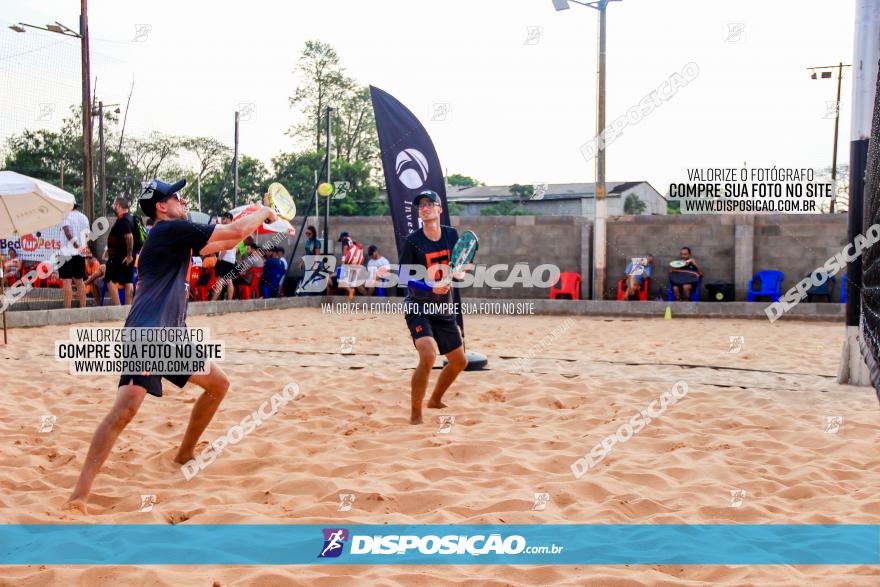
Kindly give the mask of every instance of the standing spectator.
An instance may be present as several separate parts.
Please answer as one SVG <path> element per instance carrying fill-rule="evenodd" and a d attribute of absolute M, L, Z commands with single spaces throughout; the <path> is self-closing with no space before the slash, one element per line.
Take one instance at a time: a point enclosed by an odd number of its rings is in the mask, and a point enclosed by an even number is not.
<path fill-rule="evenodd" d="M 233 300 L 234 289 L 232 273 L 235 267 L 237 245 L 228 249 L 220 251 L 220 257 L 215 268 L 215 274 L 217 282 L 212 293 L 212 300 L 217 300 L 225 289 L 226 300 Z M 233 222 L 232 213 L 226 212 L 221 215 L 221 224 L 225 225 Z"/>
<path fill-rule="evenodd" d="M 120 196 L 114 201 L 113 208 L 117 215 L 117 218 L 109 233 L 104 257 L 106 262 L 105 279 L 113 305 L 120 305 L 117 285 L 123 285 L 126 304 L 131 304 L 133 295 L 134 251 L 134 222 L 129 210 L 130 206 L 127 199 Z"/>
<path fill-rule="evenodd" d="M 86 276 L 85 260 L 82 252 L 86 243 L 79 241 L 89 229 L 89 220 L 85 215 L 78 211 L 78 204 L 74 203 L 73 209 L 65 215 L 62 228 L 66 240 L 60 251 L 61 255 L 69 258 L 58 268 L 58 274 L 62 281 L 64 309 L 72 307 L 73 287 L 75 285 L 81 308 L 86 306 L 86 293 L 83 280 Z"/>
<path fill-rule="evenodd" d="M 347 292 L 347 298 L 350 303 L 353 299 L 357 288 L 363 293 L 365 293 L 363 286 L 357 287 L 353 285 L 362 277 L 360 274 L 364 260 L 364 255 L 363 246 L 355 241 L 346 230 L 340 233 L 338 241 L 343 244 L 342 267 L 339 268 L 338 283 L 338 290 Z"/>

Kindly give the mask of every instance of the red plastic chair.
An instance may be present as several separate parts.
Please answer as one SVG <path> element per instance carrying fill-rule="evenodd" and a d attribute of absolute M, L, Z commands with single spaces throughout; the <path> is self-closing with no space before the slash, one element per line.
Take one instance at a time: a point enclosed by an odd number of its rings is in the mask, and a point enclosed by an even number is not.
<path fill-rule="evenodd" d="M 643 301 L 647 301 L 648 297 L 648 291 L 650 282 L 650 278 L 645 278 L 645 282 L 639 287 L 638 294 L 638 300 Z M 618 281 L 617 297 L 615 298 L 619 301 L 623 301 L 626 300 L 626 289 L 625 278 Z"/>
<path fill-rule="evenodd" d="M 579 300 L 582 278 L 577 272 L 561 272 L 559 281 L 550 289 L 550 300 L 558 299 L 562 296 L 569 296 L 573 300 Z"/>
<path fill-rule="evenodd" d="M 207 275 L 209 276 L 207 285 L 198 285 L 198 278 L 194 281 L 192 287 L 194 294 L 194 299 L 197 301 L 207 301 L 209 298 L 209 292 L 212 291 L 217 281 L 214 268 L 207 269 L 207 273 L 202 272 L 202 276 Z"/>
<path fill-rule="evenodd" d="M 238 295 L 240 299 L 254 299 L 259 297 L 259 283 L 262 273 L 262 267 L 253 267 L 247 271 L 245 275 L 251 275 L 251 285 L 238 284 L 237 289 Z"/>
<path fill-rule="evenodd" d="M 63 287 L 63 281 L 58 274 L 57 270 L 51 274 L 46 280 L 46 286 L 47 288 L 51 287 L 55 287 L 59 288 Z"/>

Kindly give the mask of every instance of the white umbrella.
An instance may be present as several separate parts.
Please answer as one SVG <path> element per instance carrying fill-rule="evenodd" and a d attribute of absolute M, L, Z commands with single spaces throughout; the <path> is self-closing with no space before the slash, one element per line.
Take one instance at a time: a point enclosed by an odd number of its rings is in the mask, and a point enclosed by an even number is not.
<path fill-rule="evenodd" d="M 10 171 L 0 171 L 0 236 L 25 235 L 62 222 L 63 218 L 73 207 L 75 200 L 73 195 L 46 182 Z"/>

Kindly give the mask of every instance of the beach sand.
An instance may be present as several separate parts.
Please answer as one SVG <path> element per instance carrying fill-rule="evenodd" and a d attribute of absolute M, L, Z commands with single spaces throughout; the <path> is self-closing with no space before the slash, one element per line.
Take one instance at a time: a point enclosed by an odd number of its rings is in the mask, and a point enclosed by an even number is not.
<path fill-rule="evenodd" d="M 92 433 L 114 399 L 116 376 L 73 377 L 53 355 L 53 341 L 68 338 L 68 326 L 11 330 L 9 345 L 0 349 L 0 523 L 198 523 L 202 524 L 507 523 L 669 524 L 673 523 L 874 524 L 880 519 L 880 407 L 872 389 L 836 385 L 835 379 L 844 333 L 843 324 L 756 320 L 646 319 L 546 316 L 472 316 L 466 321 L 469 349 L 488 354 L 490 371 L 463 373 L 445 398 L 447 410 L 427 410 L 424 426 L 409 426 L 409 382 L 416 356 L 401 316 L 325 314 L 318 308 L 191 317 L 190 326 L 206 326 L 226 345 L 227 359 L 222 365 L 232 381 L 230 392 L 203 438 L 213 440 L 290 382 L 298 383 L 302 394 L 188 483 L 171 460 L 197 394 L 194 385 L 181 390 L 167 383 L 163 399 L 148 396 L 135 420 L 122 435 L 94 485 L 89 515 L 60 511 L 80 471 Z M 626 585 L 877 585 L 880 569 L 867 566 L 383 566 L 140 566 L 17 566 L 0 568 L 0 585 Z M 678 381 L 687 382 L 689 394 L 578 480 L 569 465 Z M 152 512 L 138 512 L 142 493 L 158 496 Z M 439 434 L 439 414 L 456 416 L 451 433 Z M 351 512 L 338 512 L 341 493 L 356 494 Z M 534 493 L 550 493 L 547 509 L 533 512 Z M 52 432 L 38 433 L 41 415 L 57 416 Z M 340 354 L 341 336 L 356 336 L 352 355 Z M 744 336 L 741 351 L 731 353 L 729 336 Z M 731 490 L 745 490 L 742 504 L 731 507 Z M 827 417 L 842 417 L 836 432 L 827 431 Z"/>

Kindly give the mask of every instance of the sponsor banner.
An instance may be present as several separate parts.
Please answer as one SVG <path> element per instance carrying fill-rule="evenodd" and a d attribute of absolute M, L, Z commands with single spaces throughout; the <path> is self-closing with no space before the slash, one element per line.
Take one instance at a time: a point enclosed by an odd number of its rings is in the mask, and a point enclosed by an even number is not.
<path fill-rule="evenodd" d="M 7 256 L 9 247 L 15 248 L 18 256 L 25 261 L 32 262 L 41 262 L 49 259 L 52 254 L 56 253 L 60 254 L 61 249 L 66 240 L 63 233 L 62 224 L 57 224 L 41 230 L 35 233 L 16 237 L 0 238 L 0 253 Z"/>
<path fill-rule="evenodd" d="M 451 225 L 446 202 L 446 192 L 445 181 L 439 159 L 432 141 L 426 130 L 413 113 L 395 98 L 381 89 L 371 86 L 370 91 L 374 110 L 390 212 L 394 226 L 398 255 L 402 253 L 404 241 L 409 234 L 420 228 L 419 211 L 412 206 L 412 198 L 423 190 L 433 190 L 440 196 L 443 208 L 440 224 Z"/>
<path fill-rule="evenodd" d="M 274 564 L 469 564 L 498 565 L 599 564 L 696 564 L 727 565 L 778 564 L 817 564 L 880 565 L 880 525 L 746 525 L 613 525 L 542 524 L 528 525 L 283 525 L 253 525 L 129 524 L 123 525 L 49 524 L 27 525 L 0 524 L 0 565 L 77 564 Z"/>

